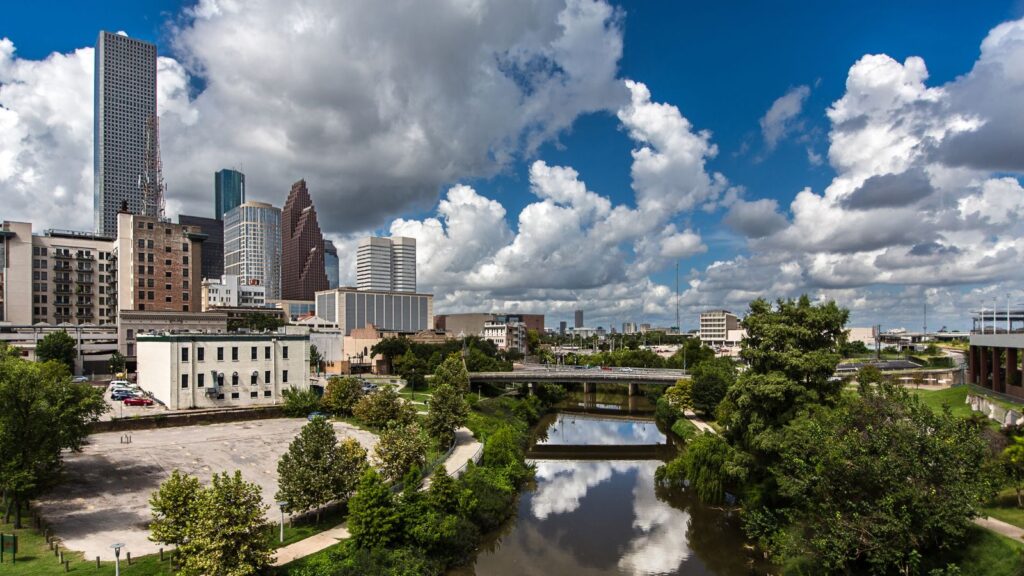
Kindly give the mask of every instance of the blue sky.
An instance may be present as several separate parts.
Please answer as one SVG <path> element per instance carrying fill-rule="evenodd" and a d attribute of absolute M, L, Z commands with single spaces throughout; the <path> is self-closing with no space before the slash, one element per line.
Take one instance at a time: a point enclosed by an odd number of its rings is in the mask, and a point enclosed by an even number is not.
<path fill-rule="evenodd" d="M 855 321 L 911 325 L 918 322 L 915 302 L 934 298 L 939 323 L 964 325 L 962 309 L 1006 292 L 1016 281 L 1011 272 L 994 271 L 977 282 L 963 275 L 932 282 L 928 274 L 947 275 L 939 267 L 910 276 L 882 267 L 853 280 L 848 269 L 878 258 L 883 247 L 915 254 L 937 250 L 966 254 L 968 249 L 953 231 L 881 245 L 830 248 L 813 257 L 795 250 L 792 259 L 803 259 L 794 279 L 746 287 L 714 282 L 713 262 L 728 262 L 740 277 L 752 270 L 785 269 L 784 236 L 801 234 L 790 204 L 805 186 L 820 197 L 836 181 L 859 187 L 870 173 L 845 174 L 828 160 L 834 126 L 825 111 L 845 96 L 850 68 L 867 54 L 885 54 L 899 64 L 916 55 L 927 65 L 927 88 L 959 84 L 979 59 L 981 42 L 1000 24 L 1023 17 L 1024 3 L 1018 2 L 620 2 L 608 26 L 623 45 L 613 80 L 630 79 L 647 85 L 651 102 L 674 106 L 696 133 L 707 130 L 718 154 L 706 158 L 706 172 L 721 173 L 743 201 L 775 200 L 778 213 L 793 226 L 765 239 L 724 223 L 735 206 L 722 192 L 711 209 L 676 208 L 656 225 L 696 233 L 705 248 L 678 258 L 643 260 L 635 237 L 612 245 L 627 263 L 575 285 L 570 281 L 519 295 L 508 284 L 510 261 L 556 275 L 561 269 L 535 260 L 545 249 L 519 259 L 497 253 L 523 239 L 516 220 L 539 198 L 530 192 L 532 163 L 573 168 L 586 187 L 617 206 L 636 208 L 630 152 L 643 144 L 630 136 L 620 117 L 621 94 L 573 108 L 566 122 L 549 118 L 537 122 L 552 130 L 534 152 L 512 145 L 509 162 L 482 168 L 477 160 L 451 161 L 453 169 L 410 170 L 379 190 L 368 184 L 375 176 L 290 158 L 282 161 L 288 173 L 262 179 L 250 175 L 250 188 L 258 198 L 283 203 L 283 181 L 306 175 L 322 215 L 322 227 L 342 246 L 362 233 L 396 231 L 396 217 L 426 230 L 451 185 L 469 184 L 477 196 L 501 203 L 509 229 L 504 240 L 469 256 L 450 247 L 455 235 L 419 239 L 435 255 L 454 251 L 443 268 L 421 262 L 421 281 L 440 294 L 439 308 L 453 311 L 478 307 L 542 309 L 555 324 L 577 305 L 596 310 L 596 321 L 614 325 L 626 320 L 665 322 L 671 319 L 675 299 L 655 287 L 674 289 L 674 260 L 680 261 L 686 295 L 681 304 L 687 317 L 710 305 L 740 308 L 749 295 L 788 296 L 805 292 L 852 302 Z M 265 2 L 260 8 L 189 13 L 193 2 L 70 2 L 18 3 L 2 7 L 0 36 L 13 43 L 15 62 L 47 62 L 93 44 L 99 29 L 120 30 L 158 44 L 160 53 L 174 63 L 165 77 L 183 79 L 180 91 L 170 93 L 163 120 L 170 195 L 182 198 L 172 209 L 198 213 L 208 175 L 178 157 L 203 136 L 197 130 L 226 100 L 205 87 L 218 83 L 233 62 L 213 52 L 245 43 L 245 37 L 218 46 L 215 34 L 247 29 L 227 25 L 249 19 L 251 36 L 276 34 Z M 760 121 L 778 97 L 803 86 L 808 94 L 774 150 L 766 146 Z M 395 9 L 387 14 L 405 34 L 422 34 L 426 52 L 449 41 L 416 28 L 415 18 Z M 321 70 L 305 84 L 331 83 L 318 54 L 296 50 L 289 66 Z M 250 145 L 211 160 L 224 165 L 261 165 Z M 973 190 L 1001 177 L 1020 178 L 1019 166 L 970 174 Z M 977 254 L 977 260 L 1012 245 L 1020 230 L 1011 227 Z M 260 94 L 270 102 L 294 97 L 295 87 L 270 84 Z M 350 202 L 354 196 L 388 199 L 361 218 Z M 329 124 L 304 127 L 308 136 L 333 141 Z M 267 134 L 294 129 L 298 115 L 259 132 Z M 302 101 L 320 114 L 345 110 L 321 106 L 319 97 Z M 18 102 L 0 92 L 0 106 L 17 112 Z M 349 103 L 345 87 L 323 89 Z M 544 25 L 545 7 L 524 27 Z M 5 82 L 31 85 L 28 72 Z M 578 263 L 568 274 L 586 276 L 586 263 Z M 311 0 L 299 3 L 313 12 L 325 6 Z M 922 161 L 940 191 L 934 165 Z M 435 168 L 448 160 L 440 153 L 429 161 Z M 690 286 L 694 281 L 715 287 L 715 292 Z M 880 168 L 875 177 L 907 169 Z M 339 74 L 365 72 L 355 64 Z M 429 125 L 433 119 L 427 115 L 414 124 Z M 478 48 L 467 39 L 463 51 Z"/>

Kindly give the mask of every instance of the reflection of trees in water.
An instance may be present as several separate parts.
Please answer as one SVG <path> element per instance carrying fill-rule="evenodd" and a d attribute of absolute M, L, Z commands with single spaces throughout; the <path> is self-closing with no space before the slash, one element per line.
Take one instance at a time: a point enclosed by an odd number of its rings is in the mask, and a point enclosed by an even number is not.
<path fill-rule="evenodd" d="M 695 496 L 684 491 L 666 488 L 655 484 L 655 493 L 658 499 L 676 508 L 687 511 L 690 517 L 686 536 L 690 549 L 712 573 L 722 575 L 768 574 L 772 567 L 757 558 L 756 553 L 745 546 L 745 539 L 737 511 L 708 506 L 698 502 Z"/>

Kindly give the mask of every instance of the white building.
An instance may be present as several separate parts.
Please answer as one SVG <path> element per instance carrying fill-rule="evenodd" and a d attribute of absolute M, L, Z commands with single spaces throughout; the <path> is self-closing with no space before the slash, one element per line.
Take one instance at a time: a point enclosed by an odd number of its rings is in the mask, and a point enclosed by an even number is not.
<path fill-rule="evenodd" d="M 315 315 L 327 322 L 338 327 L 346 337 L 354 330 L 371 325 L 383 331 L 414 333 L 433 328 L 433 296 L 429 294 L 401 293 L 390 291 L 381 291 L 359 290 L 351 288 L 340 288 L 333 290 L 316 292 Z"/>
<path fill-rule="evenodd" d="M 157 335 L 139 335 L 138 340 L 138 385 L 172 410 L 279 404 L 283 399 L 282 392 L 289 388 L 306 389 L 309 385 L 309 334 L 226 334 L 174 333 Z"/>
<path fill-rule="evenodd" d="M 489 321 L 485 323 L 482 334 L 482 338 L 491 341 L 497 346 L 499 350 L 510 350 L 514 349 L 523 353 L 527 353 L 528 344 L 526 324 L 519 322 L 507 322 Z"/>
<path fill-rule="evenodd" d="M 265 287 L 265 299 L 281 299 L 281 210 L 265 202 L 247 201 L 224 214 L 224 274 L 238 276 L 243 284 L 250 285 L 255 283 Z"/>
<path fill-rule="evenodd" d="M 143 209 L 142 193 L 139 187 L 139 179 L 145 161 L 147 122 L 157 115 L 157 50 L 156 45 L 119 34 L 101 31 L 98 36 L 95 53 L 94 136 L 94 210 L 95 232 L 112 238 L 117 232 L 117 215 L 124 201 L 131 213 L 141 213 Z"/>
<path fill-rule="evenodd" d="M 700 330 L 699 335 L 702 343 L 713 348 L 724 346 L 731 341 L 729 331 L 735 331 L 740 329 L 738 317 L 727 310 L 710 310 L 701 313 L 699 319 Z"/>
<path fill-rule="evenodd" d="M 357 250 L 356 272 L 358 289 L 370 291 L 416 292 L 416 238 L 402 237 L 383 238 L 379 237 L 368 237 L 360 240 Z"/>
<path fill-rule="evenodd" d="M 252 281 L 248 283 L 242 281 L 237 275 L 226 275 L 221 276 L 220 281 L 207 279 L 202 282 L 202 298 L 204 311 L 221 307 L 250 307 L 257 308 L 266 306 L 266 288 Z"/>

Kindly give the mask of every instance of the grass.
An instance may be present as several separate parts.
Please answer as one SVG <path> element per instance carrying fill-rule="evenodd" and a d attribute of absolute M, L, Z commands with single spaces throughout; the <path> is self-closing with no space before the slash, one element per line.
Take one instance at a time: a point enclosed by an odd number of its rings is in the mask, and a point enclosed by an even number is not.
<path fill-rule="evenodd" d="M 283 543 L 279 543 L 279 524 L 273 522 L 271 529 L 274 547 L 282 547 L 305 539 L 343 523 L 347 517 L 347 507 L 341 506 L 332 508 L 321 513 L 319 522 L 315 522 L 315 514 L 306 515 L 307 520 L 293 525 L 285 524 L 285 539 Z"/>
<path fill-rule="evenodd" d="M 685 417 L 680 417 L 671 427 L 672 432 L 682 439 L 687 440 L 699 434 L 700 431 L 695 424 Z"/>
<path fill-rule="evenodd" d="M 967 544 L 963 547 L 950 555 L 949 561 L 956 564 L 960 569 L 961 576 L 1018 576 L 1024 572 L 1024 543 L 1014 541 L 979 527 L 972 527 L 969 532 Z"/>
<path fill-rule="evenodd" d="M 982 513 L 994 518 L 1024 529 L 1024 508 L 1018 508 L 1016 494 L 1013 488 L 1006 488 L 997 494 L 993 501 L 981 509 Z"/>
<path fill-rule="evenodd" d="M 943 410 L 943 407 L 948 405 L 952 414 L 956 416 L 965 417 L 969 417 L 974 413 L 966 402 L 968 390 L 966 386 L 959 386 L 941 390 L 931 390 L 909 389 L 910 392 L 918 397 L 923 404 L 938 412 Z"/>

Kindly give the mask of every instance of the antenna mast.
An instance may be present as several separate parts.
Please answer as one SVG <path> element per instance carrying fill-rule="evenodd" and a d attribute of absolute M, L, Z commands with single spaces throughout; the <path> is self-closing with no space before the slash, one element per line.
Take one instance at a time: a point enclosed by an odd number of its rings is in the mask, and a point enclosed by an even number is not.
<path fill-rule="evenodd" d="M 681 326 L 680 322 L 679 303 L 679 263 L 677 259 L 675 270 L 676 291 L 675 298 L 675 319 L 676 329 L 678 334 L 682 334 Z"/>
<path fill-rule="evenodd" d="M 151 115 L 146 121 L 144 162 L 139 179 L 139 188 L 142 196 L 143 212 L 144 216 L 154 217 L 165 222 L 165 195 L 166 187 L 162 174 L 162 166 L 159 142 L 159 118 L 155 115 Z"/>

